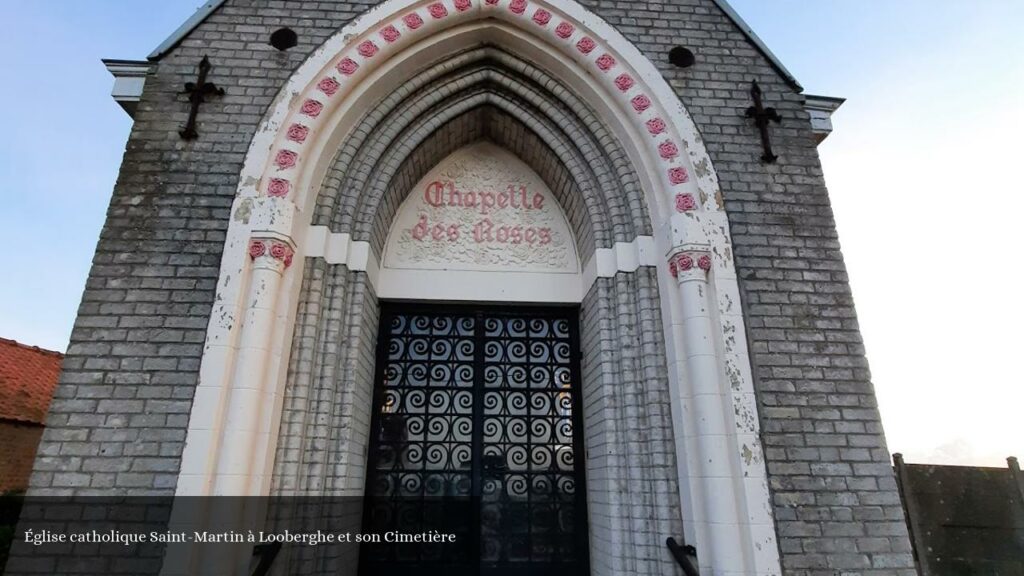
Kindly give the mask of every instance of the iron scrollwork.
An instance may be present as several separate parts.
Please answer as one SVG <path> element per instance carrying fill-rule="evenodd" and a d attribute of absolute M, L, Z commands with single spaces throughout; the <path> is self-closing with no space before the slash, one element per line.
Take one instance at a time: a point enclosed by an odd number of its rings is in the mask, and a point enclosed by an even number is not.
<path fill-rule="evenodd" d="M 436 529 L 454 533 L 462 544 L 413 546 L 380 544 L 363 553 L 364 572 L 383 573 L 383 568 L 409 562 L 464 566 L 467 573 L 534 571 L 554 568 L 565 574 L 586 572 L 587 554 L 581 466 L 576 457 L 579 448 L 577 400 L 579 378 L 575 311 L 531 316 L 499 312 L 394 309 L 382 318 L 375 421 L 373 432 L 365 516 L 368 530 L 422 531 Z"/>

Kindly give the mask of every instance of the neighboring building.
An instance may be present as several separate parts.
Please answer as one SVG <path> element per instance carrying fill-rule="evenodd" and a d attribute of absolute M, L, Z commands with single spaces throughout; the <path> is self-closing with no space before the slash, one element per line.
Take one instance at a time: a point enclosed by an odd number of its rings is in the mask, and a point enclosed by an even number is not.
<path fill-rule="evenodd" d="M 45 426 L 47 412 L 58 381 L 63 354 L 25 345 L 12 340 L 0 338 L 0 493 L 23 491 L 27 488 L 37 448 Z"/>
<path fill-rule="evenodd" d="M 1007 468 L 917 464 L 905 464 L 900 454 L 894 454 L 895 470 L 921 576 L 953 576 L 968 575 L 1017 576 L 1024 575 L 1024 478 L 1016 458 L 1009 458 Z"/>
<path fill-rule="evenodd" d="M 668 575 L 682 570 L 665 540 L 693 545 L 704 576 L 913 575 L 914 562 L 816 147 L 841 100 L 803 95 L 802 88 L 724 0 L 622 1 L 576 0 L 212 0 L 145 61 L 107 61 L 118 80 L 115 96 L 135 120 L 68 351 L 62 380 L 32 479 L 32 494 L 365 496 L 366 530 L 401 510 L 404 496 L 479 495 L 463 529 L 480 545 L 455 559 L 398 558 L 393 549 L 365 547 L 332 559 L 315 557 L 327 549 L 284 546 L 271 568 L 279 574 L 336 573 L 361 574 L 408 573 L 423 564 L 453 574 Z M 133 572 L 244 574 L 249 557 L 174 555 Z"/>

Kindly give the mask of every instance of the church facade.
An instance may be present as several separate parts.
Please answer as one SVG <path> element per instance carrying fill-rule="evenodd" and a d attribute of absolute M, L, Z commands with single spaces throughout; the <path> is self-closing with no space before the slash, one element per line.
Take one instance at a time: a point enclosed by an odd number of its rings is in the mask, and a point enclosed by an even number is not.
<path fill-rule="evenodd" d="M 142 63 L 111 62 L 141 87 L 131 109 L 135 120 L 32 477 L 32 494 L 353 497 L 362 501 L 364 531 L 417 498 L 471 497 L 466 534 L 478 539 L 455 573 L 681 574 L 689 561 L 705 575 L 914 574 L 913 559 L 816 148 L 823 99 L 803 96 L 801 87 L 723 0 L 630 3 L 590 0 L 389 0 L 385 2 L 214 0 Z M 410 569 L 386 551 L 365 547 L 338 571 L 371 575 Z M 191 559 L 179 573 L 201 573 L 209 560 Z M 271 570 L 298 574 L 285 552 Z"/>

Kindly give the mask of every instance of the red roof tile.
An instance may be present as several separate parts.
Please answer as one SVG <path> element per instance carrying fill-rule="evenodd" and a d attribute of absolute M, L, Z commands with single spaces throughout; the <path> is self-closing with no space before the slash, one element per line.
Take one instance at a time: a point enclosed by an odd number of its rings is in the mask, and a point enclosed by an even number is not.
<path fill-rule="evenodd" d="M 21 344 L 15 341 L 0 338 L 0 419 L 14 420 L 44 424 L 47 411 L 58 381 L 63 354 Z"/>

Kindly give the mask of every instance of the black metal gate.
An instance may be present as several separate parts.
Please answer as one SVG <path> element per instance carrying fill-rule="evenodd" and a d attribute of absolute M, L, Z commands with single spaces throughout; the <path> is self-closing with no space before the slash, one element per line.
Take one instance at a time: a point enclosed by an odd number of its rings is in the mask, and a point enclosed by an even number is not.
<path fill-rule="evenodd" d="M 588 573 L 588 547 L 579 392 L 579 360 L 578 311 L 571 308 L 459 307 L 383 304 L 379 336 L 376 383 L 364 509 L 364 534 L 377 534 L 381 541 L 362 544 L 360 570 L 362 575 L 508 575 L 517 574 L 573 576 Z M 448 534 L 455 535 L 455 542 L 437 542 Z"/>

